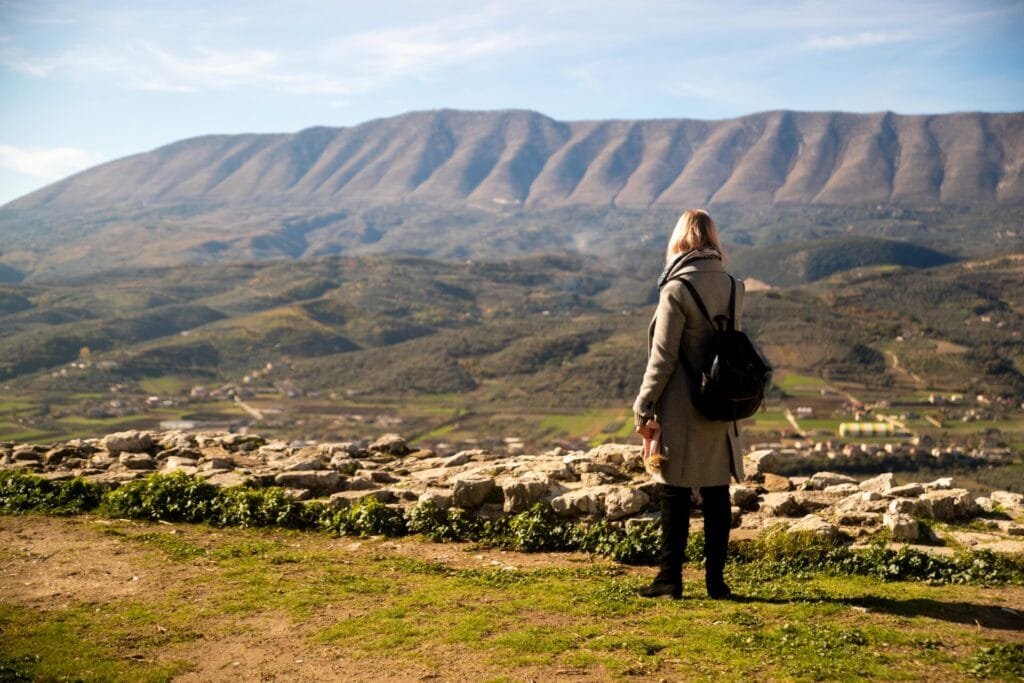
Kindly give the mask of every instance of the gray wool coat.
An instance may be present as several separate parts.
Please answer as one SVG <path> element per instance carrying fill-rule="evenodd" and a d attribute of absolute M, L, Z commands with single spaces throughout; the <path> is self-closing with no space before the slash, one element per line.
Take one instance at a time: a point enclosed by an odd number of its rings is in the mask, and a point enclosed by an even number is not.
<path fill-rule="evenodd" d="M 661 482 L 672 486 L 697 487 L 728 485 L 731 473 L 741 482 L 744 476 L 741 444 L 731 422 L 709 420 L 698 411 L 691 401 L 691 387 L 686 368 L 678 360 L 680 349 L 695 369 L 704 366 L 712 331 L 686 287 L 677 278 L 684 275 L 698 292 L 712 318 L 729 312 L 730 281 L 722 262 L 716 258 L 693 260 L 684 259 L 668 275 L 669 281 L 661 288 L 658 307 L 649 328 L 648 362 L 641 388 L 634 404 L 634 411 L 641 415 L 654 415 L 662 427 L 661 442 L 668 464 L 662 470 Z M 742 281 L 736 280 L 736 328 L 739 328 L 745 289 Z"/>

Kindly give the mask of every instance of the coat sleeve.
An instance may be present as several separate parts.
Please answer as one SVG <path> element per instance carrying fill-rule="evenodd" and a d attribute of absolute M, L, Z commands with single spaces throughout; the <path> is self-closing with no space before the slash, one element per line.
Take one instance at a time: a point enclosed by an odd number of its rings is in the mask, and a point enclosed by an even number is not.
<path fill-rule="evenodd" d="M 679 296 L 682 285 L 677 282 L 670 282 L 662 288 L 655 317 L 653 334 L 651 339 L 647 366 L 639 393 L 633 405 L 634 414 L 648 416 L 654 414 L 656 405 L 676 368 L 685 320 L 685 316 Z"/>

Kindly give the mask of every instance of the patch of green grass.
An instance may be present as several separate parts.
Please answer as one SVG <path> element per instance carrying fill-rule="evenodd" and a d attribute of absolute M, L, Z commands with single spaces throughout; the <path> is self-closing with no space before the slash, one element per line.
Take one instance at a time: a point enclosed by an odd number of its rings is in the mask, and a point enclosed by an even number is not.
<path fill-rule="evenodd" d="M 975 678 L 1011 680 L 1019 680 L 1024 679 L 1024 643 L 1011 643 L 983 647 L 974 652 L 964 661 L 962 665 L 967 675 Z"/>
<path fill-rule="evenodd" d="M 502 634 L 493 638 L 489 642 L 490 649 L 495 650 L 493 657 L 495 662 L 507 662 L 520 665 L 550 663 L 555 657 L 573 646 L 573 638 L 566 630 L 557 627 L 540 625 L 531 625 L 522 627 L 514 627 Z"/>
<path fill-rule="evenodd" d="M 196 382 L 190 378 L 177 376 L 165 376 L 161 377 L 151 377 L 140 380 L 139 384 L 143 391 L 156 395 L 175 395 L 183 393 L 189 390 Z"/>
<path fill-rule="evenodd" d="M 351 550 L 331 537 L 299 531 L 214 529 L 190 525 L 184 537 L 160 526 L 116 521 L 107 530 L 94 532 L 146 551 L 154 564 L 143 575 L 170 559 L 181 567 L 201 562 L 201 576 L 172 570 L 162 575 L 181 579 L 152 600 L 111 600 L 49 612 L 24 609 L 0 624 L 5 646 L 1 663 L 34 678 L 57 678 L 73 664 L 71 649 L 95 662 L 96 679 L 163 680 L 184 669 L 143 669 L 159 653 L 174 655 L 174 643 L 201 636 L 216 648 L 216 638 L 247 619 L 285 619 L 297 638 L 326 656 L 340 648 L 354 659 L 387 657 L 397 668 L 446 667 L 453 652 L 470 664 L 476 678 L 530 672 L 545 678 L 569 666 L 588 679 L 638 675 L 675 680 L 698 678 L 808 679 L 1012 677 L 1019 652 L 991 631 L 1024 627 L 1024 621 L 999 607 L 1019 600 L 1020 589 L 882 581 L 871 576 L 831 575 L 808 567 L 729 564 L 726 577 L 740 599 L 721 603 L 705 597 L 699 571 L 687 565 L 684 601 L 645 601 L 636 592 L 652 575 L 607 562 L 556 564 L 517 570 L 487 566 L 455 566 L 423 557 L 423 539 L 363 540 Z M 83 645 L 56 653 L 27 646 L 6 648 L 13 622 L 16 646 L 45 637 Z M 964 651 L 976 653 L 961 665 Z"/>
<path fill-rule="evenodd" d="M 821 378 L 817 377 L 790 372 L 786 372 L 778 376 L 773 377 L 773 383 L 782 388 L 787 393 L 797 395 L 806 395 L 811 394 L 816 395 L 827 385 Z"/>
<path fill-rule="evenodd" d="M 60 680 L 93 681 L 125 680 L 142 681 L 168 681 L 190 668 L 185 661 L 155 661 L 153 655 L 170 643 L 193 639 L 199 635 L 195 631 L 177 627 L 170 612 L 160 613 L 147 604 L 119 603 L 96 608 L 86 605 L 44 612 L 9 604 L 0 604 L 0 628 L 3 644 L 0 648 L 0 677 L 4 680 Z"/>

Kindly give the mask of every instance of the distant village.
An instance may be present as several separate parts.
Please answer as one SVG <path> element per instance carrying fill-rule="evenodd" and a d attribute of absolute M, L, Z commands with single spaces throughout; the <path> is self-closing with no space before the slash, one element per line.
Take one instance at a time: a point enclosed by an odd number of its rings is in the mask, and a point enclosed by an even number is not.
<path fill-rule="evenodd" d="M 851 395 L 829 387 L 821 390 L 820 395 L 806 400 L 789 398 L 781 402 L 789 429 L 775 431 L 768 441 L 757 439 L 763 432 L 753 431 L 746 444 L 748 452 L 764 458 L 769 455 L 783 471 L 811 459 L 822 464 L 838 459 L 850 469 L 862 464 L 864 471 L 877 471 L 893 464 L 904 470 L 911 462 L 934 467 L 995 465 L 1013 462 L 1015 454 L 997 438 L 973 438 L 970 443 L 961 439 L 938 442 L 926 433 L 917 433 L 907 425 L 912 421 L 924 422 L 938 430 L 959 424 L 1003 419 L 1024 409 L 1009 399 L 981 394 L 970 396 L 959 393 L 936 393 L 912 400 L 863 402 Z M 286 364 L 268 363 L 245 373 L 237 381 L 214 385 L 197 385 L 176 394 L 145 394 L 140 387 L 117 382 L 108 387 L 109 398 L 84 400 L 78 414 L 93 420 L 172 412 L 167 410 L 178 408 L 186 415 L 204 415 L 203 406 L 229 402 L 238 408 L 232 415 L 211 419 L 161 419 L 160 429 L 247 431 L 283 412 L 265 404 L 306 398 L 331 400 L 359 398 L 359 392 L 350 390 L 341 395 L 308 393 L 289 374 Z M 346 422 L 381 429 L 394 429 L 404 421 L 399 415 L 358 412 L 346 413 L 342 408 L 337 417 Z M 66 377 L 68 373 L 117 370 L 117 361 L 93 361 L 81 358 L 52 374 Z M 521 438 L 495 435 L 486 443 L 489 448 L 503 449 L 511 453 L 525 448 Z M 431 443 L 432 447 L 442 452 L 481 443 Z M 64 407 L 50 416 L 61 417 L 72 412 L 72 407 Z"/>

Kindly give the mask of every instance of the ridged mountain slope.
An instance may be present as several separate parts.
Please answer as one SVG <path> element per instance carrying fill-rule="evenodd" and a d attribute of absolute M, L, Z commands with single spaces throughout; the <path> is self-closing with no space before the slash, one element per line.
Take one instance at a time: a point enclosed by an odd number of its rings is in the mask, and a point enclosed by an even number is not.
<path fill-rule="evenodd" d="M 989 202 L 1012 203 L 1024 201 L 1024 114 L 895 115 L 774 111 L 721 121 L 667 120 L 560 122 L 530 111 L 471 112 L 443 110 L 407 114 L 344 128 L 312 128 L 293 134 L 210 136 L 186 140 L 89 169 L 8 204 L 3 211 L 34 209 L 74 209 L 130 203 L 184 204 L 204 201 L 224 205 L 272 202 L 279 205 L 367 205 L 414 201 L 434 204 L 521 205 L 526 207 L 615 206 L 634 208 L 721 204 L 857 204 L 887 202 L 918 205 Z"/>

